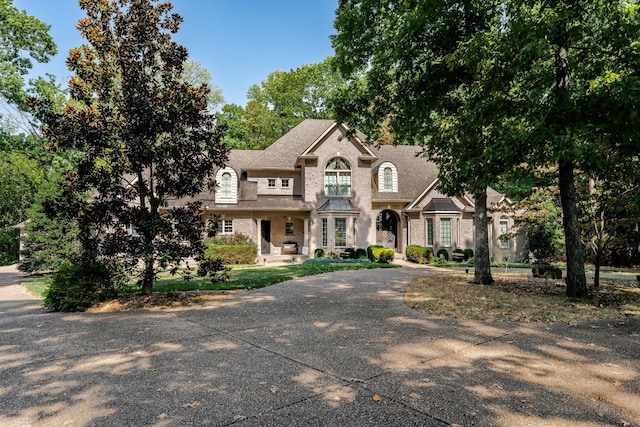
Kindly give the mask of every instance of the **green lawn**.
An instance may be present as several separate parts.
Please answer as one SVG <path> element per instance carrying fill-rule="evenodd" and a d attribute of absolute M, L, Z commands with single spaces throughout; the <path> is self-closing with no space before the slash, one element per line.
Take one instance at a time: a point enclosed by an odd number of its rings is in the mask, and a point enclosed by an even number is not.
<path fill-rule="evenodd" d="M 307 263 L 268 267 L 251 265 L 233 266 L 228 283 L 213 283 L 205 278 L 195 277 L 188 281 L 184 280 L 180 274 L 172 276 L 168 271 L 160 272 L 158 281 L 154 285 L 154 291 L 161 292 L 199 290 L 226 290 L 259 288 L 285 281 L 305 276 L 337 271 L 360 269 L 385 268 L 393 268 L 399 266 L 391 264 L 378 264 L 366 262 L 342 263 L 330 263 Z M 35 277 L 22 280 L 22 285 L 35 295 L 41 298 L 48 287 L 48 281 L 46 277 Z M 139 288 L 132 285 L 129 292 L 138 292 Z"/>

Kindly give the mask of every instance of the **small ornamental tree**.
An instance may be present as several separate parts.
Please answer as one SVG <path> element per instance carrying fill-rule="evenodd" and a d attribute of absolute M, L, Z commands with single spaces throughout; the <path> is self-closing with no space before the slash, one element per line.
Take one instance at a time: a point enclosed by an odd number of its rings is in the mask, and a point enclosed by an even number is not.
<path fill-rule="evenodd" d="M 215 118 L 207 109 L 210 88 L 205 84 L 195 87 L 183 78 L 187 50 L 170 39 L 178 30 L 182 17 L 171 12 L 172 4 L 146 0 L 80 0 L 80 6 L 86 13 L 77 26 L 87 43 L 70 51 L 66 64 L 74 74 L 70 82 L 70 101 L 62 113 L 57 113 L 47 101 L 31 100 L 34 111 L 43 124 L 41 129 L 54 149 L 75 149 L 82 153 L 76 171 L 68 174 L 60 196 L 54 202 L 55 209 L 75 217 L 79 230 L 78 237 L 87 266 L 97 258 L 115 258 L 131 270 L 140 263 L 143 267 L 139 274 L 143 295 L 152 292 L 156 266 L 175 265 L 184 258 L 202 255 L 203 224 L 198 216 L 199 202 L 175 202 L 192 198 L 213 183 L 213 170 L 224 165 L 226 151 L 221 143 L 225 128 L 216 125 Z M 80 199 L 77 194 L 89 194 L 88 200 Z"/>

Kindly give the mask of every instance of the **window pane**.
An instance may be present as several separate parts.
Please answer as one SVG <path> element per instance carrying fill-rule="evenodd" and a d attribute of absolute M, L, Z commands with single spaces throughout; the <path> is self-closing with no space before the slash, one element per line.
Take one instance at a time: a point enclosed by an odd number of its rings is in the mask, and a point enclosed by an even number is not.
<path fill-rule="evenodd" d="M 344 196 L 349 196 L 351 193 L 351 175 L 349 174 L 344 173 L 340 173 L 338 177 L 339 179 L 339 187 L 340 191 L 339 195 Z"/>
<path fill-rule="evenodd" d="M 289 186 L 289 179 L 282 179 L 281 182 L 282 187 L 284 188 L 288 188 Z"/>
<path fill-rule="evenodd" d="M 393 189 L 393 175 L 392 170 L 390 167 L 386 167 L 383 172 L 383 178 L 384 184 L 383 186 L 385 191 L 392 191 Z"/>
<path fill-rule="evenodd" d="M 507 235 L 509 231 L 508 230 L 508 221 L 506 220 L 500 220 L 499 227 L 499 235 L 502 236 Z M 508 239 L 504 239 L 504 241 L 501 237 L 499 240 L 501 249 L 502 248 L 509 248 L 509 243 Z"/>
<path fill-rule="evenodd" d="M 226 172 L 222 174 L 221 181 L 221 196 L 224 198 L 228 198 L 232 197 L 232 178 L 230 172 Z"/>
<path fill-rule="evenodd" d="M 342 247 L 346 246 L 346 218 L 335 218 L 335 247 Z"/>
<path fill-rule="evenodd" d="M 426 222 L 426 228 L 427 228 L 426 232 L 427 242 L 427 246 L 433 246 L 433 219 L 427 219 Z"/>
<path fill-rule="evenodd" d="M 233 232 L 233 221 L 231 220 L 222 220 L 222 232 L 225 234 L 232 234 Z"/>
<path fill-rule="evenodd" d="M 440 237 L 441 245 L 447 247 L 451 246 L 451 219 L 441 219 L 440 224 Z"/>
<path fill-rule="evenodd" d="M 293 235 L 294 233 L 294 223 L 292 222 L 286 222 L 285 227 L 285 234 L 288 235 Z"/>
<path fill-rule="evenodd" d="M 337 195 L 337 173 L 335 172 L 326 172 L 325 175 L 325 194 L 328 195 Z"/>
<path fill-rule="evenodd" d="M 325 248 L 328 244 L 327 239 L 328 241 L 328 223 L 326 218 L 323 218 L 322 221 L 322 246 L 325 246 Z"/>

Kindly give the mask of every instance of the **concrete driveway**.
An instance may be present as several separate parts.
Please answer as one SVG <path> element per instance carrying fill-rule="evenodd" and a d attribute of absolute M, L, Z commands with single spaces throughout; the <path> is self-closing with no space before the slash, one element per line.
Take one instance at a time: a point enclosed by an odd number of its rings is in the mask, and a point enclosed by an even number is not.
<path fill-rule="evenodd" d="M 364 270 L 307 277 L 188 308 L 103 314 L 75 314 L 45 313 L 39 302 L 15 284 L 18 275 L 10 268 L 0 268 L 0 425 L 5 426 L 226 426 L 453 426 L 640 426 L 640 318 L 575 325 L 482 323 L 429 316 L 407 309 L 402 298 L 405 283 L 415 277 L 434 273 L 430 268 Z"/>

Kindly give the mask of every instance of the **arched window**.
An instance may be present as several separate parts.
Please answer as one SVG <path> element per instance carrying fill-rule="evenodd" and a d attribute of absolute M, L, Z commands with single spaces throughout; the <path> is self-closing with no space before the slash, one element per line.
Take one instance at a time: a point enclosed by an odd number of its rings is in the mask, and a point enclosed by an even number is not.
<path fill-rule="evenodd" d="M 349 163 L 345 160 L 341 158 L 333 158 L 327 165 L 325 169 L 325 195 L 330 196 L 351 196 L 351 168 Z"/>
<path fill-rule="evenodd" d="M 385 167 L 383 172 L 384 176 L 383 178 L 384 180 L 384 190 L 387 191 L 392 191 L 393 189 L 393 172 L 391 168 L 389 167 Z"/>
<path fill-rule="evenodd" d="M 384 192 L 398 192 L 398 187 L 397 168 L 393 163 L 389 162 L 385 162 L 380 165 L 378 172 L 378 187 L 379 191 Z"/>
<path fill-rule="evenodd" d="M 231 203 L 237 203 L 238 191 L 238 184 L 237 175 L 234 169 L 226 167 L 217 171 L 215 179 L 218 186 L 215 192 L 215 202 L 224 204 Z"/>
<path fill-rule="evenodd" d="M 226 198 L 231 198 L 232 196 L 232 177 L 230 173 L 225 171 L 222 175 L 221 180 L 221 197 Z"/>

